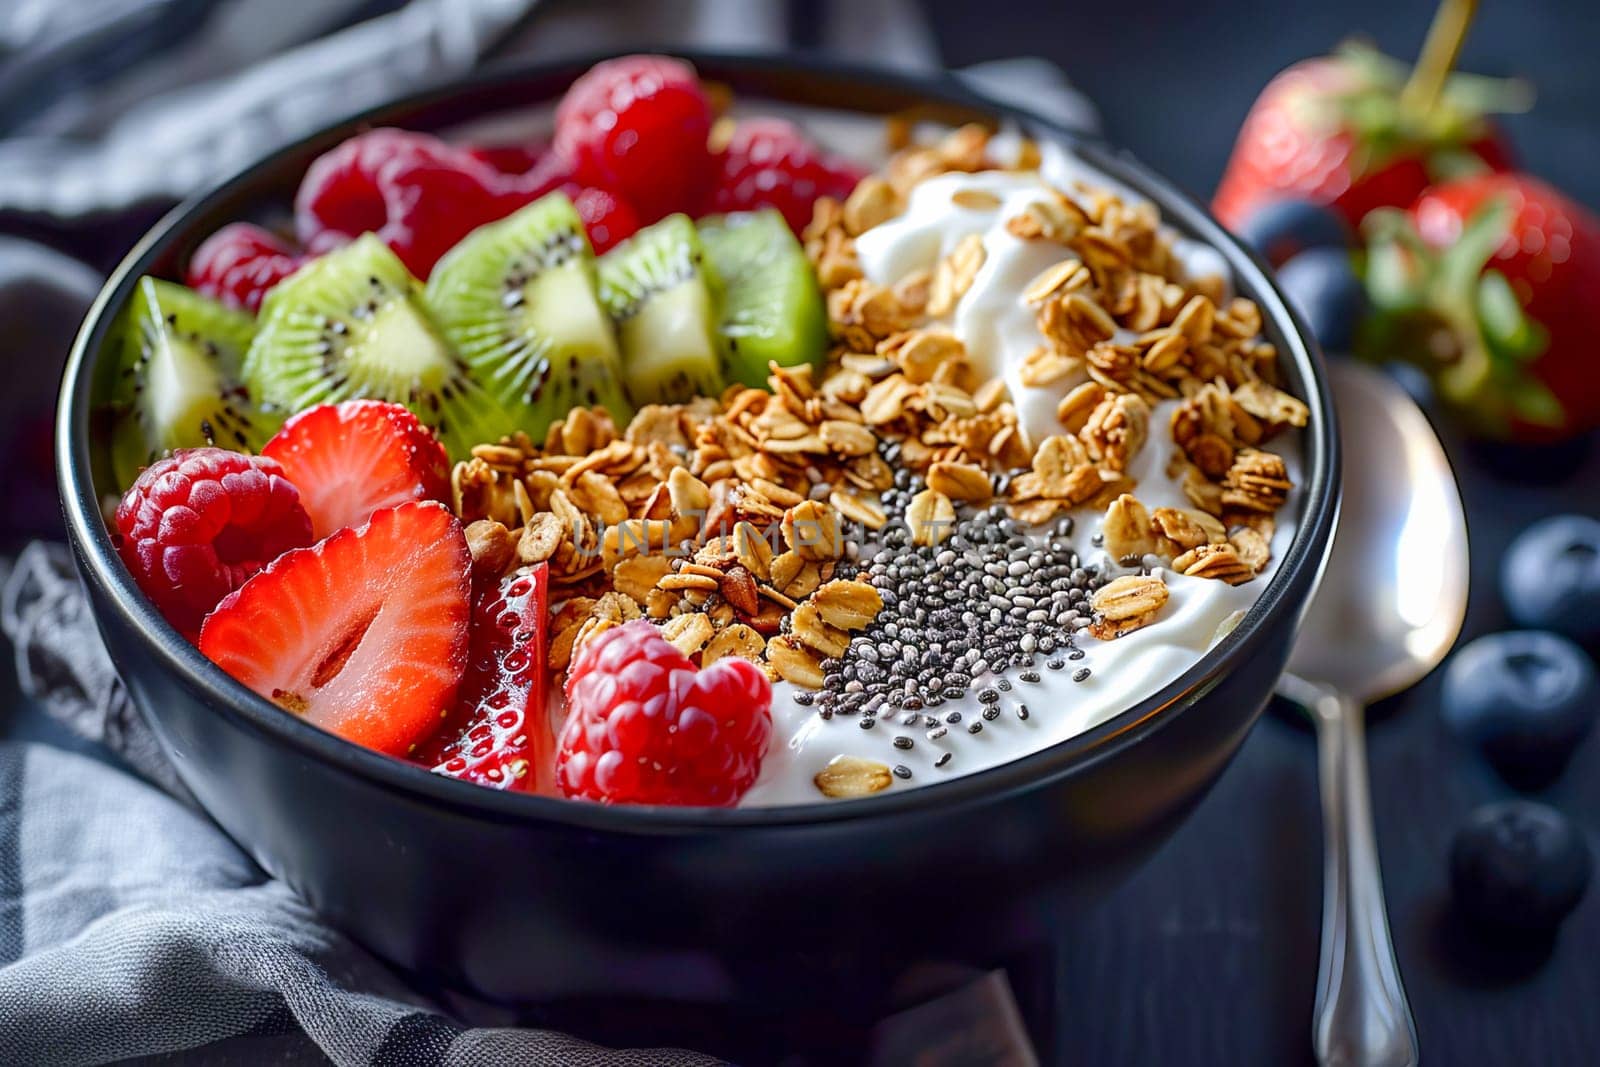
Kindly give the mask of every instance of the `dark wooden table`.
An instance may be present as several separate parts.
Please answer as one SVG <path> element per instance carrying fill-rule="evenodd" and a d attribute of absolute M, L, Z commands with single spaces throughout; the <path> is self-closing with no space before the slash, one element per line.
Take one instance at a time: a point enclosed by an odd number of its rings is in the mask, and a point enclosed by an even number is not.
<path fill-rule="evenodd" d="M 1316 977 L 1321 887 L 1321 842 L 1312 733 L 1285 714 L 1270 714 L 1254 731 L 1232 768 L 1170 844 L 1117 895 L 1093 914 L 1063 919 L 1060 957 L 1049 989 L 1018 989 L 1024 1002 L 1053 1000 L 1050 1062 L 1095 1064 L 1289 1064 L 1309 1062 L 1310 1013 Z M 1600 1064 L 1600 891 L 1591 891 L 1553 946 L 1487 949 L 1449 917 L 1446 857 L 1453 829 L 1475 805 L 1513 793 L 1479 758 L 1461 748 L 1439 720 L 1437 675 L 1377 709 L 1370 739 L 1374 800 L 1391 921 L 1427 1064 Z M 1125 6 L 1014 0 L 1002 6 L 925 0 L 946 63 L 953 66 L 1016 55 L 1042 55 L 1056 62 L 1100 105 L 1108 135 L 1198 196 L 1209 196 L 1251 99 L 1276 70 L 1359 32 L 1394 55 L 1414 54 L 1434 4 L 1363 0 L 1317 5 L 1244 0 L 1222 5 L 1146 0 L 1133 18 Z M 1535 111 L 1507 122 L 1527 167 L 1600 210 L 1600 67 L 1592 61 L 1600 10 L 1591 0 L 1484 3 L 1462 59 L 1466 70 L 1530 77 L 1540 92 Z M 1600 457 L 1592 453 L 1555 483 L 1535 484 L 1549 458 L 1488 457 L 1448 441 L 1468 509 L 1474 585 L 1464 639 L 1505 626 L 1495 587 L 1499 558 L 1516 531 L 1539 517 L 1567 510 L 1600 514 Z M 1560 781 L 1537 797 L 1584 823 L 1600 858 L 1600 741 L 1591 736 Z"/>
<path fill-rule="evenodd" d="M 1316 978 L 1321 890 L 1321 836 L 1313 736 L 1287 708 L 1274 708 L 1254 731 L 1233 765 L 1180 832 L 1123 890 L 1093 913 L 1064 920 L 1053 991 L 1051 1062 L 1107 1064 L 1288 1064 L 1309 1062 L 1310 1013 Z M 1439 672 L 1375 709 L 1369 739 L 1373 795 L 1390 920 L 1426 1063 L 1562 1065 L 1600 1062 L 1600 892 L 1591 891 L 1552 944 L 1490 945 L 1457 921 L 1450 910 L 1446 858 L 1454 828 L 1475 805 L 1515 793 L 1482 760 L 1447 731 L 1439 714 Z M 1600 449 L 1593 449 L 1556 484 L 1538 485 L 1488 470 L 1482 454 L 1448 439 L 1469 515 L 1473 586 L 1463 640 L 1506 626 L 1495 583 L 1501 553 L 1520 528 L 1541 516 L 1572 510 L 1600 513 Z M 1585 826 L 1592 848 L 1600 848 L 1600 736 L 1589 737 L 1561 779 L 1535 797 L 1562 810 Z M 1024 988 L 1021 996 L 1043 1000 L 1042 991 Z"/>

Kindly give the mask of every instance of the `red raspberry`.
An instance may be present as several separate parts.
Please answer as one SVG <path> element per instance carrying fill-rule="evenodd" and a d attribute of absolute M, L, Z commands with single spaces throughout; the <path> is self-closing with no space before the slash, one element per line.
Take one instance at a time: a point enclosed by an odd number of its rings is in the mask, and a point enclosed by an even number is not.
<path fill-rule="evenodd" d="M 529 201 L 526 197 L 501 189 L 497 175 L 479 170 L 460 170 L 454 162 L 397 161 L 384 171 L 381 188 L 388 214 L 387 222 L 377 232 L 417 278 L 426 279 L 437 261 L 472 230 L 505 217 Z"/>
<path fill-rule="evenodd" d="M 542 142 L 526 143 L 502 143 L 467 146 L 466 152 L 476 160 L 489 166 L 503 175 L 515 177 L 527 174 L 551 154 L 550 145 Z"/>
<path fill-rule="evenodd" d="M 663 56 L 635 55 L 599 63 L 572 84 L 557 108 L 554 144 L 557 153 L 573 162 L 580 182 L 614 190 L 637 210 L 643 222 L 652 222 L 671 212 L 689 210 L 701 200 L 715 170 L 706 144 L 713 118 L 710 103 L 691 64 Z"/>
<path fill-rule="evenodd" d="M 505 216 L 529 200 L 507 185 L 496 171 L 467 152 L 429 135 L 387 128 L 359 133 L 317 159 L 308 170 L 295 197 L 296 228 L 301 241 L 314 251 L 328 250 L 366 231 L 377 233 L 418 277 L 425 278 L 439 257 L 472 229 Z"/>
<path fill-rule="evenodd" d="M 124 495 L 115 515 L 119 553 L 141 588 L 175 627 L 192 638 L 205 615 L 224 597 L 286 551 L 313 543 L 311 522 L 294 488 L 276 461 L 209 447 L 177 450 L 148 467 Z"/>
<path fill-rule="evenodd" d="M 698 670 L 647 620 L 638 620 L 606 631 L 583 646 L 572 665 L 566 684 L 568 715 L 560 740 L 556 771 L 557 782 L 564 796 L 608 802 L 731 807 L 755 781 L 771 736 L 771 686 L 759 666 L 732 656 Z"/>
<path fill-rule="evenodd" d="M 588 236 L 595 252 L 601 254 L 639 230 L 639 219 L 630 205 L 615 194 L 599 188 L 568 189 L 575 207 L 583 221 Z"/>
<path fill-rule="evenodd" d="M 309 245 L 317 233 L 327 230 L 353 235 L 379 229 L 388 220 L 380 185 L 381 174 L 395 161 L 449 162 L 465 155 L 439 139 L 429 135 L 391 128 L 378 128 L 352 136 L 314 160 L 303 177 L 295 199 L 296 231 L 302 243 Z"/>
<path fill-rule="evenodd" d="M 770 206 L 778 209 L 797 235 L 810 223 L 814 201 L 823 196 L 845 199 L 864 174 L 852 164 L 823 153 L 795 124 L 779 118 L 759 118 L 740 121 L 720 159 L 720 171 L 710 198 L 710 212 L 723 213 Z"/>
<path fill-rule="evenodd" d="M 231 306 L 256 312 L 266 291 L 298 268 L 305 261 L 289 244 L 271 232 L 250 223 L 232 223 L 222 228 L 201 243 L 190 260 L 185 278 L 188 286 Z"/>
<path fill-rule="evenodd" d="M 519 175 L 507 177 L 504 181 L 507 194 L 521 198 L 526 202 L 531 202 L 557 189 L 562 189 L 571 192 L 580 188 L 575 179 L 575 168 L 571 161 L 552 150 L 527 171 Z"/>
<path fill-rule="evenodd" d="M 553 152 L 544 157 L 527 172 L 506 180 L 506 199 L 518 201 L 517 207 L 558 190 L 569 196 L 583 221 L 595 253 L 602 253 L 634 233 L 640 226 L 639 218 L 633 207 L 617 193 L 596 187 L 585 187 L 575 180 L 575 167 L 565 157 Z"/>

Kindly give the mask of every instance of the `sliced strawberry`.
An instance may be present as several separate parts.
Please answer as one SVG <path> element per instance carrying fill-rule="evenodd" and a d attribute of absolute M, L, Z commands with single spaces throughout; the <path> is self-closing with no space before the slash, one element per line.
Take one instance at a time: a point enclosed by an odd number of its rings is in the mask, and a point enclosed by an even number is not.
<path fill-rule="evenodd" d="M 391 755 L 403 756 L 435 730 L 455 700 L 466 664 L 470 602 L 470 556 L 460 524 L 443 505 L 427 501 L 381 510 L 364 527 L 340 530 L 314 547 L 287 552 L 223 600 L 203 623 L 200 650 L 234 678 L 294 714 L 354 742 Z"/>
<path fill-rule="evenodd" d="M 402 405 L 377 400 L 360 399 L 313 407 L 291 418 L 264 447 L 261 454 L 279 462 L 310 516 L 315 536 L 321 539 L 342 528 L 362 525 L 379 509 L 418 500 L 448 501 L 450 468 L 446 451 L 435 435 Z"/>
<path fill-rule="evenodd" d="M 413 759 L 440 774 L 500 789 L 535 791 L 542 772 L 553 766 L 554 738 L 549 719 L 545 637 L 548 608 L 548 567 L 542 562 L 525 574 L 512 575 L 477 590 L 471 624 L 468 668 L 456 705 L 440 730 L 413 754 Z"/>

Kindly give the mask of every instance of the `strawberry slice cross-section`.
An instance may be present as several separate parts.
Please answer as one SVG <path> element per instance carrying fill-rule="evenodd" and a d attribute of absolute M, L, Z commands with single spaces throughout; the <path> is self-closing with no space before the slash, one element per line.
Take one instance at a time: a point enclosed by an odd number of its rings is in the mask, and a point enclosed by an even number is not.
<path fill-rule="evenodd" d="M 323 538 L 343 527 L 363 525 L 376 510 L 415 500 L 449 500 L 450 468 L 447 452 L 436 436 L 402 405 L 374 399 L 354 399 L 335 404 L 318 405 L 294 415 L 262 449 L 261 454 L 277 461 L 300 495 L 318 538 Z"/>
<path fill-rule="evenodd" d="M 554 736 L 549 717 L 549 682 L 545 655 L 548 609 L 548 567 L 543 562 L 525 572 L 479 584 L 472 619 L 467 672 L 456 705 L 439 731 L 415 752 L 412 758 L 440 774 L 506 790 L 535 791 L 553 767 Z"/>
<path fill-rule="evenodd" d="M 231 676 L 286 710 L 347 739 L 387 754 L 404 756 L 437 729 L 456 698 L 466 666 L 471 589 L 470 556 L 461 526 L 448 509 L 435 502 L 414 502 L 378 511 L 365 526 L 341 530 L 313 547 L 287 552 L 222 601 L 201 627 L 200 650 Z"/>

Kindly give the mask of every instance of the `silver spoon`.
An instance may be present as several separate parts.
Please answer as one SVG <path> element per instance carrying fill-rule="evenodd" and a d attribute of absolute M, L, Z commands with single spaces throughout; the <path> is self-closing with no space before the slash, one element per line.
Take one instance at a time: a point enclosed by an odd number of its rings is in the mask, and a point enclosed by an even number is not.
<path fill-rule="evenodd" d="M 1319 1064 L 1399 1067 L 1418 1063 L 1417 1033 L 1398 970 L 1386 914 L 1372 818 L 1363 726 L 1365 705 L 1414 685 L 1446 656 L 1464 618 L 1469 577 L 1466 532 L 1462 504 L 1447 458 L 1430 425 L 1407 394 L 1382 373 L 1344 360 L 1329 366 L 1340 421 L 1344 482 L 1340 520 L 1331 554 L 1277 693 L 1308 710 L 1316 728 L 1325 841 L 1322 939 L 1312 1041 Z"/>

